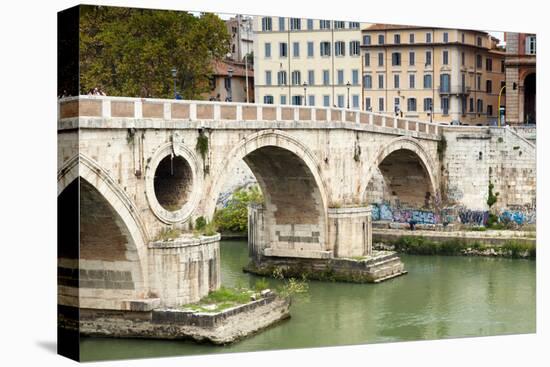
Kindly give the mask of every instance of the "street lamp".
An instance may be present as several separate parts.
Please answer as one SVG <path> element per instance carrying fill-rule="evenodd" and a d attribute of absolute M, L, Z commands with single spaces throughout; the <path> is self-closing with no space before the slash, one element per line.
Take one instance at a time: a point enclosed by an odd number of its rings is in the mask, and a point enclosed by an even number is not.
<path fill-rule="evenodd" d="M 229 67 L 228 70 L 228 83 L 227 92 L 228 98 L 227 96 L 227 101 L 231 102 L 232 100 L 232 84 L 231 80 L 233 75 L 233 68 Z"/>
<path fill-rule="evenodd" d="M 171 73 L 173 78 L 174 84 L 174 88 L 173 86 L 174 92 L 174 98 L 177 99 L 176 84 L 177 69 L 175 67 L 171 69 Z"/>
<path fill-rule="evenodd" d="M 351 108 L 350 107 L 349 99 L 349 95 L 351 83 L 348 81 L 346 85 L 347 87 L 347 109 Z"/>
<path fill-rule="evenodd" d="M 305 82 L 303 83 L 304 91 L 304 106 L 307 106 L 307 83 Z"/>

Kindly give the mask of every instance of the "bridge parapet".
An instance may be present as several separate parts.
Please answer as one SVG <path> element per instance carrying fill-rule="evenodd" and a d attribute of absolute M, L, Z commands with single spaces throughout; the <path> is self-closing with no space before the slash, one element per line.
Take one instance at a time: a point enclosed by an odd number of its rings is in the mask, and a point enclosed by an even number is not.
<path fill-rule="evenodd" d="M 93 96 L 79 96 L 60 99 L 58 107 L 58 120 L 81 118 L 98 118 L 109 119 L 114 118 L 145 119 L 169 121 L 175 122 L 182 121 L 206 121 L 241 122 L 254 121 L 288 123 L 296 122 L 325 123 L 340 123 L 345 127 L 368 125 L 380 131 L 399 134 L 405 131 L 424 134 L 428 137 L 437 138 L 441 132 L 441 125 L 414 119 L 399 118 L 392 115 L 381 114 L 373 112 L 338 108 L 260 104 L 183 100 L 152 99 L 140 98 Z"/>

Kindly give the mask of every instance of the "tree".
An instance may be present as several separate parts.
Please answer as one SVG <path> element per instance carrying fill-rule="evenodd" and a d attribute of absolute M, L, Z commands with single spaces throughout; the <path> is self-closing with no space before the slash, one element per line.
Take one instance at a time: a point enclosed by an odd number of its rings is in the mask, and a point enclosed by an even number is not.
<path fill-rule="evenodd" d="M 178 92 L 184 99 L 197 99 L 203 93 L 209 91 L 209 78 L 212 72 L 212 61 L 223 58 L 229 50 L 229 35 L 224 22 L 216 15 L 209 13 L 201 13 L 198 17 L 189 12 L 98 6 L 82 6 L 80 25 L 80 92 L 84 94 L 93 87 L 101 87 L 110 95 L 142 97 L 169 98 L 173 97 L 173 78 L 171 74 L 172 67 L 177 69 L 176 83 Z"/>
<path fill-rule="evenodd" d="M 247 190 L 241 189 L 234 192 L 226 207 L 216 211 L 214 217 L 214 221 L 219 231 L 224 232 L 230 232 L 241 233 L 247 231 L 248 217 L 248 203 L 263 203 L 263 196 L 258 186 L 253 186 Z"/>

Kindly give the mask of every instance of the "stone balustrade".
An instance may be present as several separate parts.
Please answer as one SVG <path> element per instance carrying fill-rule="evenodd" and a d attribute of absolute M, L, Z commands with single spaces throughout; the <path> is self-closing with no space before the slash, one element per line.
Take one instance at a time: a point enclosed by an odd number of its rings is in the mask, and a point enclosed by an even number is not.
<path fill-rule="evenodd" d="M 439 124 L 412 119 L 400 118 L 394 116 L 365 111 L 338 108 L 276 105 L 202 101 L 132 98 L 126 97 L 83 96 L 60 99 L 58 107 L 58 115 L 60 120 L 80 117 L 95 118 L 122 118 L 145 119 L 159 119 L 167 121 L 258 121 L 339 123 L 346 124 L 365 124 L 375 126 L 381 129 L 404 130 L 422 133 L 438 137 L 441 131 Z"/>

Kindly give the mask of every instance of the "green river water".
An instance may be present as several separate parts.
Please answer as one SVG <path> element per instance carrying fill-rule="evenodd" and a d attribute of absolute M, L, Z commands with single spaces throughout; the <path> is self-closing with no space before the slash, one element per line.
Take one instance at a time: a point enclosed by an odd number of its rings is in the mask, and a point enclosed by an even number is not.
<path fill-rule="evenodd" d="M 296 300 L 291 307 L 291 318 L 250 337 L 228 346 L 217 346 L 184 341 L 95 338 L 82 338 L 81 343 L 81 358 L 86 361 L 255 351 L 415 340 L 525 333 L 535 333 L 535 261 L 476 257 L 426 256 L 401 255 L 409 274 L 380 284 L 357 284 L 310 281 L 308 300 Z M 247 241 L 221 241 L 222 283 L 227 286 L 246 285 L 253 286 L 258 277 L 242 272 L 242 267 L 248 262 Z M 270 283 L 275 286 L 278 282 L 270 279 Z"/>

